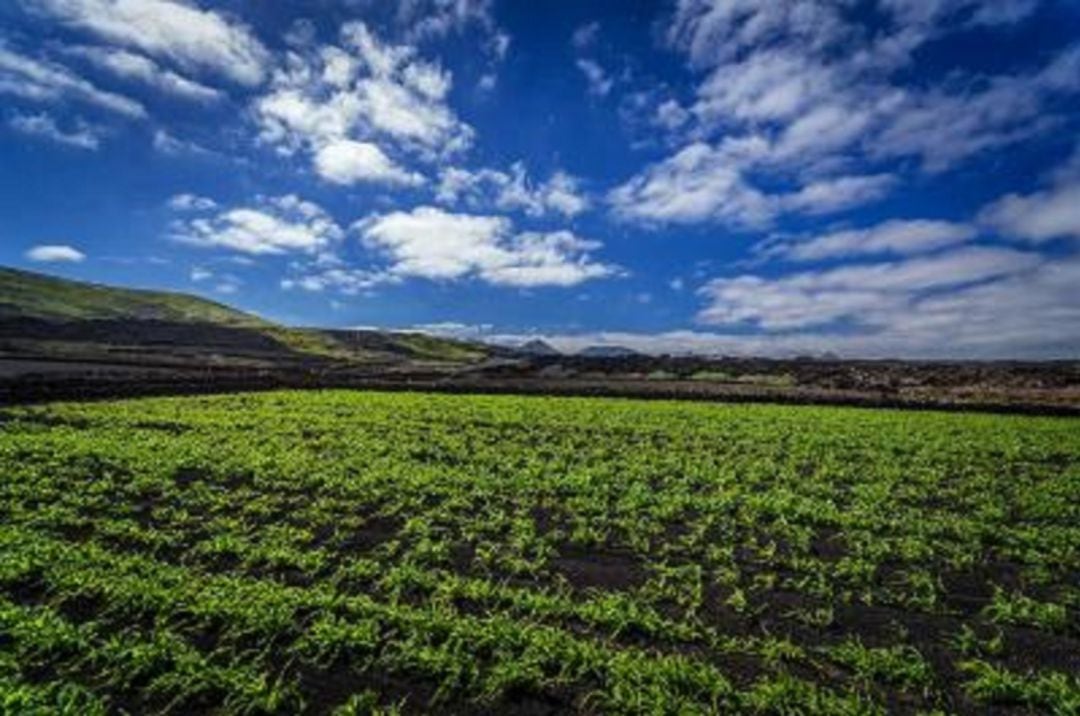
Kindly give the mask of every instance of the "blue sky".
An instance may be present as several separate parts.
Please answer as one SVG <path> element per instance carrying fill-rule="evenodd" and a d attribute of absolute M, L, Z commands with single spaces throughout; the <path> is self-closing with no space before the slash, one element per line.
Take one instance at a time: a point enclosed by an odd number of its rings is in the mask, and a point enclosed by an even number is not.
<path fill-rule="evenodd" d="M 701 0 L 527 3 L 492 0 L 333 0 L 278 2 L 187 0 L 10 0 L 0 13 L 0 263 L 110 283 L 193 291 L 281 321 L 303 325 L 415 327 L 498 341 L 543 336 L 565 349 L 606 342 L 651 351 L 782 354 L 830 351 L 849 356 L 974 357 L 1077 357 L 1080 343 L 1080 6 L 1068 0 Z"/>

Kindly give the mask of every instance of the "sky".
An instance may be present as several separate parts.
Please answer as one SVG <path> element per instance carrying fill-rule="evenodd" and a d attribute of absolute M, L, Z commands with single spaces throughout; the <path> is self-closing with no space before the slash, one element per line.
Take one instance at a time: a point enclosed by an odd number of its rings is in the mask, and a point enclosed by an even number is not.
<path fill-rule="evenodd" d="M 1080 4 L 1071 0 L 717 0 L 522 2 L 507 0 L 8 0 L 0 5 L 0 263 L 91 281 L 192 292 L 292 325 L 409 328 L 506 343 L 540 336 L 566 350 L 606 343 L 650 352 L 938 358 L 1077 358 L 1080 342 Z"/>

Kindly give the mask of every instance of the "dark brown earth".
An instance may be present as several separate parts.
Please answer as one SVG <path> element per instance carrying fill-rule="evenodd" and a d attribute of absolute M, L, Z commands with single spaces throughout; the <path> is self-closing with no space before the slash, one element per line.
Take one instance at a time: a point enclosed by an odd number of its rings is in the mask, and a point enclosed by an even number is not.
<path fill-rule="evenodd" d="M 503 347 L 456 344 L 478 360 L 440 359 L 437 345 L 425 359 L 402 344 L 403 335 L 377 331 L 318 331 L 345 352 L 346 359 L 302 352 L 264 331 L 234 326 L 149 320 L 91 320 L 58 322 L 26 317 L 0 318 L 0 404 L 58 400 L 299 388 L 340 388 L 485 393 L 511 393 L 851 405 L 976 410 L 1054 414 L 1080 414 L 1080 361 L 1022 362 L 859 360 L 802 357 L 785 359 L 633 355 L 605 356 L 530 355 Z"/>
<path fill-rule="evenodd" d="M 574 359 L 495 359 L 479 365 L 428 364 L 344 365 L 289 360 L 282 363 L 239 365 L 234 361 L 214 363 L 194 361 L 159 360 L 157 356 L 131 354 L 107 360 L 6 357 L 0 353 L 0 404 L 162 395 L 214 393 L 263 390 L 334 388 L 506 394 L 564 395 L 736 402 L 759 402 L 988 411 L 1054 415 L 1080 415 L 1080 369 L 1077 363 L 920 363 L 893 361 L 808 361 L 753 359 L 702 360 L 698 359 L 666 359 L 665 365 L 686 369 L 683 363 L 699 369 L 686 375 L 708 370 L 730 374 L 732 379 L 697 379 L 673 374 L 657 378 L 637 368 L 636 359 L 592 359 L 584 365 Z M 787 376 L 787 384 L 770 384 L 768 375 Z"/>

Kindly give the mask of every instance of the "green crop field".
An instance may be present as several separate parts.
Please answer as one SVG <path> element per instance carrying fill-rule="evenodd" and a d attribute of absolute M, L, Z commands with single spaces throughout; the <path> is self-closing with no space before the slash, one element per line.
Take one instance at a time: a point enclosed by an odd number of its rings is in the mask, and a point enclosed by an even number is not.
<path fill-rule="evenodd" d="M 605 400 L 331 392 L 279 393 L 13 408 L 0 413 L 0 714 L 194 713 L 634 713 L 665 714 L 1080 713 L 1080 421 L 1067 419 L 824 408 Z"/>

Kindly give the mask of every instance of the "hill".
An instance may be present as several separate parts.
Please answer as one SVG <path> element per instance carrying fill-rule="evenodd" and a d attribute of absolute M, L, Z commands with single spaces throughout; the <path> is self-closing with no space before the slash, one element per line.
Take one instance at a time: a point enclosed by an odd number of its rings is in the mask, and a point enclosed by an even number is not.
<path fill-rule="evenodd" d="M 273 325 L 254 316 L 213 301 L 181 293 L 127 289 L 76 281 L 15 269 L 0 267 L 0 319 L 18 317 L 64 322 L 84 320 L 151 320 L 182 323 L 208 323 L 227 326 L 264 327 Z"/>
<path fill-rule="evenodd" d="M 517 352 L 524 355 L 540 357 L 553 356 L 561 356 L 561 352 L 546 342 L 540 339 L 533 339 L 516 348 Z"/>
<path fill-rule="evenodd" d="M 22 270 L 0 267 L 0 355 L 92 360 L 163 361 L 171 364 L 210 361 L 216 364 L 279 366 L 284 362 L 354 363 L 415 361 L 459 363 L 482 359 L 487 355 L 483 346 L 445 338 L 405 332 L 328 330 L 282 326 L 224 304 L 183 293 L 123 288 L 70 280 Z"/>

